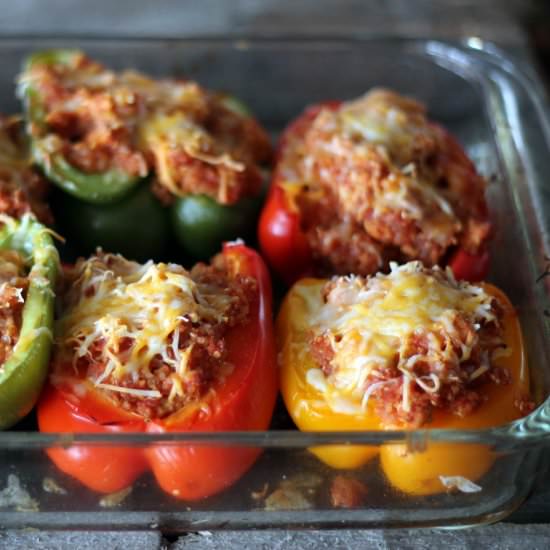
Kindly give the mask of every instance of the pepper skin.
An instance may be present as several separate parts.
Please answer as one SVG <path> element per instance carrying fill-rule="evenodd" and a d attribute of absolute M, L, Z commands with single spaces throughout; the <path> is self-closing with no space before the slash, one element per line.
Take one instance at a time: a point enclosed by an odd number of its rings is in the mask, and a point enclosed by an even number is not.
<path fill-rule="evenodd" d="M 98 246 L 109 252 L 117 252 L 130 259 L 138 261 L 145 261 L 152 258 L 157 259 L 163 258 L 168 246 L 171 234 L 169 221 L 166 210 L 151 192 L 147 183 L 141 183 L 129 195 L 114 203 L 102 205 L 87 203 L 61 192 L 56 193 L 53 201 L 54 209 L 62 233 L 70 236 L 70 244 L 82 255 L 94 252 Z"/>
<path fill-rule="evenodd" d="M 170 217 L 173 233 L 185 252 L 194 259 L 205 260 L 214 255 L 221 242 L 238 238 L 246 239 L 254 230 L 257 217 L 261 207 L 262 197 L 246 197 L 233 205 L 223 205 L 218 203 L 212 198 L 205 195 L 190 195 L 178 198 L 170 208 Z"/>
<path fill-rule="evenodd" d="M 38 406 L 38 421 L 41 432 L 85 432 L 106 433 L 137 432 L 157 434 L 268 429 L 277 393 L 277 378 L 273 332 L 271 318 L 271 287 L 266 267 L 257 253 L 239 243 L 231 243 L 224 246 L 223 253 L 232 271 L 255 277 L 258 283 L 257 299 L 253 303 L 247 324 L 234 327 L 226 335 L 228 358 L 235 367 L 220 386 L 214 387 L 200 405 L 190 405 L 163 419 L 147 421 L 136 413 L 126 411 L 114 405 L 88 381 L 78 378 L 62 386 L 50 384 Z M 234 482 L 248 470 L 261 452 L 258 448 L 207 446 L 182 443 L 178 445 L 154 445 L 143 448 L 107 448 L 79 446 L 49 449 L 48 454 L 59 468 L 92 489 L 101 492 L 112 492 L 128 486 L 145 470 L 152 470 L 160 486 L 171 495 L 186 500 L 197 500 L 219 492 Z"/>
<path fill-rule="evenodd" d="M 10 427 L 29 412 L 35 404 L 47 376 L 53 332 L 54 289 L 58 271 L 59 258 L 49 231 L 30 215 L 26 214 L 19 221 L 2 215 L 3 226 L 0 230 L 0 248 L 18 251 L 30 259 L 29 285 L 23 309 L 19 337 L 12 353 L 0 370 L 0 430 Z"/>
<path fill-rule="evenodd" d="M 307 238 L 301 227 L 300 214 L 299 209 L 281 184 L 284 180 L 282 175 L 275 168 L 266 202 L 260 216 L 258 228 L 258 238 L 262 252 L 269 264 L 285 283 L 290 285 L 300 278 L 311 274 L 313 266 L 313 259 Z M 309 125 L 323 108 L 336 110 L 342 103 L 337 101 L 319 103 L 309 107 L 285 129 L 280 139 L 276 161 L 292 136 L 303 137 Z"/>
<path fill-rule="evenodd" d="M 319 279 L 302 279 L 293 286 L 286 296 L 276 323 L 281 372 L 281 391 L 288 411 L 300 430 L 340 431 L 392 429 L 392 426 L 385 426 L 370 406 L 364 415 L 336 413 L 326 404 L 323 394 L 306 382 L 306 372 L 316 365 L 307 347 L 308 320 L 322 305 L 321 290 L 327 281 Z M 409 452 L 406 445 L 382 445 L 379 449 L 372 447 L 329 446 L 312 450 L 322 461 L 335 468 L 358 468 L 380 453 L 381 467 L 390 485 L 408 494 L 423 495 L 438 493 L 446 490 L 438 476 L 462 476 L 475 482 L 490 469 L 496 457 L 487 446 L 471 444 L 430 443 L 424 452 Z M 492 285 L 483 283 L 484 290 L 498 298 L 503 310 L 504 342 L 513 350 L 510 355 L 498 359 L 497 365 L 509 370 L 513 381 L 507 385 L 488 384 L 485 389 L 487 400 L 472 413 L 462 418 L 445 411 L 435 410 L 431 421 L 422 428 L 477 429 L 503 424 L 519 417 L 520 413 L 514 404 L 515 400 L 529 394 L 528 371 L 517 314 L 505 294 Z"/>
<path fill-rule="evenodd" d="M 258 229 L 258 239 L 264 256 L 275 272 L 289 285 L 301 278 L 314 274 L 313 257 L 305 234 L 302 228 L 301 214 L 292 197 L 292 191 L 286 187 L 284 174 L 275 167 L 268 196 L 260 217 Z M 474 282 L 483 280 L 487 277 L 489 269 L 489 254 L 486 248 L 482 247 L 479 253 L 472 254 L 460 248 L 452 251 L 447 263 L 453 270 L 457 278 Z M 328 101 L 309 107 L 284 130 L 278 145 L 278 157 L 290 141 L 300 139 L 304 137 L 311 123 L 322 109 L 338 110 L 342 102 Z M 445 131 L 450 153 L 448 160 L 460 161 L 464 169 L 475 172 L 475 168 L 454 138 Z"/>

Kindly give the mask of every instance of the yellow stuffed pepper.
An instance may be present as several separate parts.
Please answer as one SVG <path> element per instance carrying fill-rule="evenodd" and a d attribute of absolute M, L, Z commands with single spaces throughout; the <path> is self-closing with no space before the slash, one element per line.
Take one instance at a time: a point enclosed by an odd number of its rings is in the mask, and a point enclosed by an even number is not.
<path fill-rule="evenodd" d="M 528 372 L 517 315 L 508 298 L 496 287 L 485 283 L 475 285 L 455 279 L 449 270 L 425 267 L 418 261 L 399 266 L 392 264 L 390 273 L 369 277 L 349 276 L 330 279 L 303 279 L 294 285 L 285 299 L 277 321 L 281 369 L 281 387 L 285 404 L 299 429 L 305 431 L 336 431 L 431 428 L 477 429 L 502 424 L 521 416 L 530 409 Z M 491 467 L 495 457 L 487 446 L 433 442 L 425 452 L 408 452 L 406 445 L 384 445 L 380 447 L 332 445 L 311 449 L 322 461 L 335 468 L 358 468 L 379 454 L 382 469 L 391 486 L 410 494 L 434 494 L 445 490 L 445 477 L 477 481 Z"/>

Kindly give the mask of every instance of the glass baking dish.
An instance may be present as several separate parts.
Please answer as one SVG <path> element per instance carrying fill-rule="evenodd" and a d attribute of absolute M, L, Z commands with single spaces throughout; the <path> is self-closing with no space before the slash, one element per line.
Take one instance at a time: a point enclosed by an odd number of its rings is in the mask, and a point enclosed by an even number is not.
<path fill-rule="evenodd" d="M 496 49 L 474 37 L 457 44 L 420 40 L 375 39 L 363 40 L 283 40 L 172 39 L 168 40 L 12 38 L 1 39 L 0 110 L 14 113 L 20 108 L 14 96 L 14 82 L 23 57 L 34 50 L 55 47 L 78 47 L 115 68 L 133 67 L 155 75 L 188 76 L 210 87 L 230 92 L 243 99 L 274 136 L 308 104 L 330 98 L 354 98 L 374 86 L 386 86 L 424 101 L 432 117 L 446 126 L 460 140 L 482 173 L 491 181 L 488 196 L 495 227 L 490 280 L 507 292 L 520 315 L 528 355 L 534 399 L 539 407 L 526 418 L 494 429 L 463 431 L 436 430 L 330 433 L 302 433 L 295 431 L 280 402 L 269 432 L 150 435 L 38 434 L 31 418 L 0 436 L 0 527 L 137 529 L 156 528 L 171 532 L 226 528 L 465 526 L 496 521 L 506 516 L 524 500 L 544 472 L 543 449 L 550 444 L 550 401 L 544 401 L 550 393 L 549 341 L 548 260 L 545 254 L 549 244 L 550 188 L 543 183 L 550 174 L 549 148 L 550 132 L 537 84 L 529 79 Z M 78 446 L 82 447 L 213 446 L 244 446 L 264 449 L 260 459 L 240 481 L 220 494 L 199 502 L 180 501 L 163 493 L 148 473 L 137 481 L 129 494 L 105 497 L 92 492 L 56 470 L 43 451 L 50 446 Z M 434 443 L 456 443 L 458 453 L 481 446 L 496 462 L 479 482 L 480 492 L 452 491 L 426 497 L 408 496 L 388 487 L 376 459 L 355 471 L 340 472 L 323 465 L 307 449 L 318 444 L 361 445 L 405 445 L 410 452 L 421 452 Z M 336 475 L 358 478 L 368 488 L 362 504 L 350 510 L 331 505 L 331 486 Z"/>

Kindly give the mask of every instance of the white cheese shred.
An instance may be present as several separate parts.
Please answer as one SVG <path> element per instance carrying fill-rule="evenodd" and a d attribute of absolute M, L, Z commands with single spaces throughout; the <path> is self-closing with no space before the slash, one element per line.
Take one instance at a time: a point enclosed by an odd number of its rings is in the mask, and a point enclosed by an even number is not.
<path fill-rule="evenodd" d="M 441 482 L 445 488 L 451 490 L 455 489 L 463 493 L 474 493 L 481 492 L 483 487 L 462 476 L 446 476 L 440 475 L 439 478 Z"/>

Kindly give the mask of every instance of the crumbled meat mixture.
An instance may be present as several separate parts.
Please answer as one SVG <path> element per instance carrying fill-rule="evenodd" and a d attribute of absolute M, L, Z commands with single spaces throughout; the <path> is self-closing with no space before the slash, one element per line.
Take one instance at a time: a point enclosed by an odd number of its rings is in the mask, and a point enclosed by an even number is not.
<path fill-rule="evenodd" d="M 390 260 L 405 261 L 418 258 L 427 265 L 436 265 L 453 248 L 460 247 L 471 253 L 477 253 L 488 238 L 490 230 L 484 193 L 485 183 L 461 148 L 446 131 L 426 118 L 424 107 L 415 101 L 385 90 L 373 90 L 362 98 L 338 106 L 330 105 L 317 111 L 308 111 L 284 133 L 274 180 L 279 184 L 300 182 L 304 184 L 294 199 L 319 272 L 370 274 L 387 267 Z"/>
<path fill-rule="evenodd" d="M 384 246 L 369 235 L 353 217 L 345 213 L 335 221 L 334 206 L 336 199 L 331 192 L 327 191 L 321 194 L 309 192 L 305 187 L 296 197 L 296 202 L 299 206 L 301 214 L 302 228 L 307 236 L 312 251 L 317 273 L 321 275 L 328 275 L 334 273 L 374 273 L 386 267 L 391 260 L 396 260 L 400 258 L 399 249 L 391 246 Z"/>
<path fill-rule="evenodd" d="M 0 116 L 0 213 L 19 219 L 24 213 L 33 212 L 40 221 L 46 224 L 53 224 L 52 215 L 46 202 L 46 197 L 48 190 L 48 184 L 44 178 L 32 169 L 26 149 L 21 137 L 19 120 L 13 117 L 9 118 Z"/>
<path fill-rule="evenodd" d="M 34 65 L 26 76 L 39 91 L 46 110 L 45 129 L 34 126 L 31 131 L 38 137 L 47 137 L 50 152 L 60 152 L 68 162 L 84 172 L 99 173 L 114 169 L 129 175 L 143 177 L 155 170 L 152 189 L 162 202 L 168 203 L 188 193 L 202 193 L 213 197 L 222 204 L 231 204 L 246 196 L 258 194 L 261 184 L 260 166 L 270 160 L 271 148 L 268 136 L 253 118 L 237 114 L 225 106 L 223 97 L 209 92 L 192 82 L 175 80 L 153 80 L 132 71 L 114 73 L 83 55 L 76 56 L 73 65 Z"/>
<path fill-rule="evenodd" d="M 0 250 L 0 373 L 6 361 L 10 356 L 18 340 L 22 319 L 22 315 L 28 283 L 28 279 L 24 275 L 24 260 L 16 251 Z"/>

